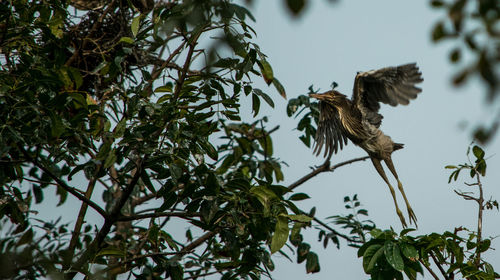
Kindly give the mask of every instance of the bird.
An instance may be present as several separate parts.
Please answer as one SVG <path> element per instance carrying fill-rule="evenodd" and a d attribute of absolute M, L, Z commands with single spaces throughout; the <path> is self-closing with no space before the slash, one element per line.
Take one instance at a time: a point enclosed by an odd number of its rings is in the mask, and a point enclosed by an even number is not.
<path fill-rule="evenodd" d="M 404 228 L 407 228 L 406 220 L 398 205 L 395 192 L 385 173 L 381 162 L 384 162 L 397 181 L 398 187 L 406 205 L 409 219 L 417 228 L 417 218 L 408 200 L 392 160 L 392 152 L 403 148 L 404 144 L 393 142 L 391 138 L 383 133 L 380 129 L 383 117 L 379 112 L 381 102 L 392 106 L 403 105 L 408 105 L 410 101 L 416 98 L 422 89 L 415 86 L 424 80 L 416 62 L 403 65 L 362 72 L 358 72 L 354 81 L 352 99 L 334 89 L 321 93 L 312 93 L 308 96 L 319 100 L 319 116 L 318 125 L 315 137 L 315 146 L 313 152 L 318 157 L 324 147 L 323 157 L 327 157 L 327 161 L 347 144 L 349 140 L 366 151 L 378 173 L 389 187 L 395 206 L 397 214 Z"/>

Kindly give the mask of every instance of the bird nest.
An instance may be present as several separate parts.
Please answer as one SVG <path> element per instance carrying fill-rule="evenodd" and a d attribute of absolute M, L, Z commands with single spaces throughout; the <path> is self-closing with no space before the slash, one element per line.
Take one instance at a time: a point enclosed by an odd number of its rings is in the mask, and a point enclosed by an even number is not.
<path fill-rule="evenodd" d="M 129 69 L 129 62 L 136 61 L 134 54 L 134 49 L 120 40 L 124 37 L 132 37 L 129 23 L 132 16 L 132 11 L 127 7 L 122 7 L 119 3 L 116 5 L 96 8 L 89 11 L 79 18 L 79 22 L 74 24 L 69 27 L 68 32 L 69 44 L 73 51 L 66 65 L 78 69 L 82 77 L 82 81 L 78 88 L 80 90 L 95 93 L 108 86 L 111 81 L 120 73 L 126 73 Z"/>

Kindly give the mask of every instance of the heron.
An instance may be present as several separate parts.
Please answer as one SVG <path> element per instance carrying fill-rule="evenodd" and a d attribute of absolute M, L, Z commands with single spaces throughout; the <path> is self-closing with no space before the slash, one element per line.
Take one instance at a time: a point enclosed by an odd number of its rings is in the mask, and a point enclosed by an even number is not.
<path fill-rule="evenodd" d="M 391 158 L 393 152 L 403 148 L 403 144 L 393 142 L 391 138 L 383 133 L 379 128 L 384 117 L 379 113 L 380 103 L 388 104 L 392 106 L 409 104 L 410 100 L 415 99 L 422 90 L 414 85 L 423 81 L 422 75 L 416 63 L 412 63 L 393 67 L 386 67 L 381 69 L 362 72 L 358 72 L 355 78 L 352 98 L 348 100 L 347 96 L 333 89 L 321 94 L 314 93 L 309 96 L 319 100 L 319 121 L 315 139 L 316 144 L 313 151 L 318 157 L 324 147 L 324 156 L 328 160 L 348 143 L 347 139 L 366 151 L 378 173 L 389 187 L 395 206 L 397 214 L 404 228 L 408 226 L 398 205 L 395 191 L 387 177 L 381 162 L 384 162 L 397 181 L 398 187 L 406 205 L 410 222 L 417 226 L 417 218 L 408 200 Z"/>

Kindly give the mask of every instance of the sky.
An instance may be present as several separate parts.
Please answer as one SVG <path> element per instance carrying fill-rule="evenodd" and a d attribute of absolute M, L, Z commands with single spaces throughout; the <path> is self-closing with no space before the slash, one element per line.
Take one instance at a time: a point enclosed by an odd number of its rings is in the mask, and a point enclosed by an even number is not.
<path fill-rule="evenodd" d="M 420 228 L 413 234 L 441 233 L 460 225 L 475 230 L 477 210 L 475 203 L 465 201 L 454 194 L 453 189 L 471 190 L 459 181 L 448 185 L 449 170 L 444 169 L 445 165 L 464 163 L 467 159 L 465 153 L 471 141 L 471 129 L 483 119 L 490 119 L 496 107 L 486 105 L 483 88 L 476 82 L 459 89 L 450 86 L 450 78 L 456 69 L 448 61 L 447 56 L 452 44 L 436 45 L 430 41 L 430 32 L 433 25 L 442 14 L 431 9 L 427 1 L 391 0 L 370 1 L 342 0 L 333 4 L 325 0 L 311 0 L 303 16 L 297 20 L 287 14 L 283 1 L 254 0 L 250 10 L 257 20 L 252 25 L 257 34 L 255 41 L 267 56 L 276 76 L 285 87 L 289 99 L 307 93 L 310 85 L 327 91 L 334 80 L 338 85 L 337 90 L 350 96 L 356 72 L 416 62 L 422 71 L 424 81 L 421 85 L 423 92 L 407 106 L 382 106 L 381 112 L 384 116 L 381 129 L 396 142 L 405 144 L 405 148 L 394 153 L 393 160 L 410 202 L 418 218 Z M 392 226 L 398 233 L 401 229 L 388 188 L 368 160 L 345 166 L 332 173 L 322 173 L 294 190 L 307 193 L 311 198 L 297 204 L 304 210 L 317 207 L 316 217 L 321 219 L 333 215 L 350 213 L 344 206 L 343 197 L 357 194 L 364 207 L 379 228 L 386 229 Z M 285 178 L 283 185 L 289 185 L 311 171 L 311 167 L 323 163 L 323 158 L 313 156 L 312 151 L 299 140 L 300 133 L 295 129 L 298 119 L 288 118 L 286 114 L 287 101 L 260 79 L 255 79 L 256 85 L 274 98 L 275 109 L 262 105 L 259 117 L 268 116 L 270 129 L 280 124 L 280 129 L 273 134 L 275 155 L 288 164 L 282 166 Z M 312 229 L 303 232 L 305 239 L 320 258 L 321 272 L 314 274 L 306 274 L 304 264 L 293 263 L 277 254 L 273 258 L 276 268 L 272 275 L 274 279 L 368 279 L 354 250 L 342 243 L 340 251 L 331 245 L 325 250 L 317 240 L 317 231 Z M 500 199 L 500 172 L 500 158 L 497 154 L 500 149 L 499 136 L 485 148 L 488 159 L 487 177 L 483 181 L 486 198 Z M 485 237 L 500 235 L 499 211 L 485 211 L 483 229 Z M 332 157 L 332 164 L 367 155 L 363 150 L 350 143 L 341 151 Z M 63 207 L 44 209 L 39 204 L 41 215 L 54 215 L 55 211 L 64 211 L 65 216 L 75 217 L 79 208 L 68 202 Z M 500 271 L 500 249 L 486 253 L 484 257 Z M 102 219 L 90 210 L 86 220 L 102 224 Z M 251 122 L 250 105 L 243 110 L 243 121 Z M 54 200 L 54 206 L 59 198 L 47 195 L 46 199 Z M 499 241 L 493 240 L 492 247 L 498 247 Z M 93 199 L 100 199 L 100 194 L 94 194 Z M 389 176 L 390 181 L 395 185 L 393 177 Z M 295 260 L 293 253 L 285 250 Z"/>
<path fill-rule="evenodd" d="M 448 52 L 454 44 L 448 43 L 436 45 L 431 40 L 430 33 L 433 26 L 444 14 L 430 8 L 428 1 L 391 0 L 373 1 L 349 0 L 331 4 L 330 1 L 310 1 L 304 14 L 297 21 L 288 14 L 283 1 L 254 1 L 250 10 L 257 20 L 253 25 L 257 34 L 256 42 L 267 56 L 276 76 L 285 87 L 289 99 L 307 93 L 310 84 L 326 92 L 334 80 L 338 85 L 337 90 L 350 96 L 356 72 L 416 62 L 421 69 L 424 81 L 420 86 L 424 91 L 407 106 L 394 107 L 383 105 L 381 111 L 384 116 L 381 129 L 396 142 L 405 143 L 405 148 L 394 153 L 393 160 L 410 202 L 418 218 L 419 227 L 415 235 L 451 231 L 457 226 L 464 226 L 472 230 L 476 228 L 477 205 L 454 194 L 453 189 L 472 191 L 461 182 L 470 182 L 470 177 L 462 175 L 456 183 L 447 184 L 450 171 L 443 166 L 467 162 L 466 151 L 471 141 L 471 130 L 484 119 L 491 120 L 496 107 L 488 105 L 484 97 L 485 90 L 477 80 L 461 88 L 454 88 L 449 80 L 458 68 L 448 62 Z M 343 196 L 357 194 L 364 207 L 379 228 L 386 229 L 392 226 L 398 233 L 401 229 L 388 188 L 368 160 L 343 167 L 332 173 L 323 173 L 297 188 L 295 192 L 306 192 L 311 198 L 299 204 L 305 211 L 317 206 L 316 216 L 321 219 L 334 214 L 350 214 L 344 207 Z M 298 120 L 286 116 L 287 100 L 281 99 L 273 88 L 269 88 L 262 82 L 256 81 L 259 86 L 275 98 L 275 109 L 267 108 L 259 115 L 266 115 L 270 118 L 269 128 L 280 124 L 280 129 L 273 134 L 276 155 L 289 165 L 283 167 L 285 178 L 284 185 L 288 185 L 309 172 L 311 166 L 322 164 L 323 158 L 312 156 L 312 150 L 303 145 L 297 137 L 301 134 L 294 129 Z M 341 243 L 340 251 L 331 245 L 325 250 L 317 240 L 317 231 L 312 229 L 305 232 L 304 237 L 320 257 L 321 272 L 306 276 L 304 264 L 292 263 L 279 255 L 274 256 L 276 268 L 272 275 L 276 279 L 368 279 L 354 250 Z M 488 162 L 487 176 L 483 181 L 485 196 L 500 200 L 500 179 L 499 136 L 485 147 Z M 499 211 L 485 211 L 483 222 L 484 238 L 500 235 Z M 342 151 L 332 157 L 332 164 L 366 155 L 363 150 L 350 143 Z M 499 270 L 500 250 L 492 250 L 484 257 Z M 494 240 L 491 247 L 498 247 L 498 240 Z M 394 178 L 389 176 L 395 186 Z"/>

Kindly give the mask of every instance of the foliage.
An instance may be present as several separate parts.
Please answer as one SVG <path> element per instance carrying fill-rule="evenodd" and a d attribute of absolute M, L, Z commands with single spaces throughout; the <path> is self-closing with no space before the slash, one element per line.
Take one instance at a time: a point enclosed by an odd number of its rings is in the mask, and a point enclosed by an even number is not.
<path fill-rule="evenodd" d="M 474 163 L 462 164 L 458 166 L 449 165 L 445 168 L 454 169 L 450 176 L 450 180 L 457 180 L 461 170 L 470 170 L 470 176 L 477 179 L 477 183 L 467 185 L 479 187 L 479 195 L 476 199 L 469 194 L 458 192 L 456 193 L 468 200 L 474 200 L 479 204 L 478 213 L 478 227 L 475 232 L 462 227 L 456 227 L 453 232 L 447 231 L 441 234 L 437 233 L 415 236 L 410 235 L 411 229 L 405 229 L 399 235 L 392 230 L 373 229 L 370 233 L 372 238 L 358 249 L 358 257 L 363 257 L 363 269 L 374 279 L 403 279 L 403 273 L 410 279 L 416 279 L 418 273 L 423 275 L 424 271 L 423 266 L 435 279 L 439 279 L 431 264 L 437 268 L 444 279 L 480 279 L 495 279 L 500 277 L 491 264 L 482 259 L 481 254 L 491 249 L 491 238 L 482 238 L 482 211 L 487 208 L 488 203 L 497 203 L 484 201 L 483 188 L 479 178 L 485 175 L 486 169 L 485 152 L 477 145 L 472 148 L 475 159 Z"/>
<path fill-rule="evenodd" d="M 287 115 L 290 117 L 294 116 L 296 118 L 301 115 L 303 116 L 298 123 L 297 130 L 304 132 L 299 138 L 307 147 L 311 147 L 311 142 L 315 136 L 316 132 L 316 127 L 319 121 L 319 111 L 318 102 L 316 101 L 311 102 L 309 96 L 305 95 L 299 95 L 298 97 L 290 99 L 287 106 Z M 317 92 L 313 90 L 313 86 L 310 85 L 308 94 L 315 93 Z M 311 121 L 314 120 L 314 123 Z"/>
<path fill-rule="evenodd" d="M 373 221 L 369 220 L 361 220 L 360 217 L 364 216 L 368 216 L 368 210 L 361 208 L 361 203 L 358 199 L 356 194 L 352 196 L 352 198 L 348 196 L 344 197 L 345 208 L 349 209 L 353 212 L 345 216 L 341 215 L 335 215 L 326 218 L 333 220 L 333 224 L 341 226 L 342 229 L 349 230 L 350 235 L 349 246 L 356 247 L 360 247 L 360 244 L 364 244 L 366 241 L 366 234 L 368 233 L 376 227 Z M 320 229 L 320 240 L 322 233 L 324 231 Z M 324 247 L 326 248 L 326 241 L 325 239 Z"/>
<path fill-rule="evenodd" d="M 126 273 L 137 278 L 196 278 L 219 273 L 223 279 L 238 277 L 258 278 L 274 269 L 270 255 L 285 246 L 290 230 L 289 226 L 302 225 L 309 219 L 284 195 L 290 190 L 278 184 L 283 178 L 280 160 L 274 156 L 271 133 L 277 129 L 266 130 L 266 117 L 249 123 L 241 121 L 239 112 L 243 96 L 250 96 L 254 115 L 258 115 L 262 101 L 273 107 L 273 99 L 262 90 L 253 87 L 252 78 L 261 77 L 285 98 L 285 92 L 259 47 L 251 42 L 256 32 L 246 23 L 254 18 L 245 7 L 226 1 L 108 1 L 72 1 L 69 6 L 63 1 L 12 1 L 1 7 L 1 27 L 0 116 L 2 124 L 0 139 L 0 163 L 2 235 L 1 246 L 2 277 L 34 278 L 61 275 L 71 279 L 77 274 L 108 277 Z M 78 200 L 82 203 L 74 225 L 39 220 L 32 210 L 35 204 L 46 204 L 47 192 L 55 192 L 59 198 L 58 206 Z M 100 215 L 105 222 L 98 227 L 86 219 L 88 207 Z M 311 258 L 307 263 L 309 272 L 319 271 L 319 263 Z M 186 224 L 187 231 L 182 232 L 174 227 L 180 223 Z M 147 206 L 154 201 L 157 207 Z"/>
<path fill-rule="evenodd" d="M 462 86 L 474 76 L 478 76 L 488 89 L 486 94 L 490 102 L 496 99 L 500 91 L 500 84 L 498 68 L 500 61 L 500 33 L 498 30 L 498 22 L 500 18 L 500 6 L 497 0 L 453 0 L 449 1 L 439 0 L 432 0 L 431 5 L 436 9 L 441 11 L 444 15 L 435 25 L 432 31 L 432 40 L 437 43 L 447 41 L 455 41 L 456 43 L 449 55 L 449 59 L 451 63 L 456 64 L 459 69 L 452 79 L 454 86 Z M 475 134 L 475 138 L 482 143 L 489 141 L 495 134 L 499 124 L 498 115 L 493 118 L 492 124 L 487 126 L 484 124 L 476 129 Z"/>

